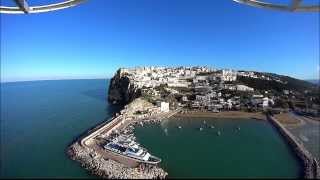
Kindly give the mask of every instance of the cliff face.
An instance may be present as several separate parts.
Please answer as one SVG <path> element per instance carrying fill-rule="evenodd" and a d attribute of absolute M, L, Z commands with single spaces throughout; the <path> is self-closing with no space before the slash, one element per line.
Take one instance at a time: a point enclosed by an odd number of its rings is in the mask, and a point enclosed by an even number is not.
<path fill-rule="evenodd" d="M 113 104 L 123 104 L 121 105 L 127 104 L 136 98 L 141 96 L 141 90 L 135 87 L 134 86 L 133 84 L 127 76 L 122 74 L 121 73 L 120 69 L 119 69 L 110 82 L 108 94 L 108 101 Z"/>

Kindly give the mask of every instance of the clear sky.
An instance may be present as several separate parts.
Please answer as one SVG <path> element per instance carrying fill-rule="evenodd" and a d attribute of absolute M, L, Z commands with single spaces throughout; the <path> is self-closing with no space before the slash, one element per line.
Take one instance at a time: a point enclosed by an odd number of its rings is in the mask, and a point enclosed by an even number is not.
<path fill-rule="evenodd" d="M 319 13 L 294 13 L 256 8 L 238 4 L 230 0 L 88 0 L 83 4 L 75 7 L 53 12 L 37 14 L 21 15 L 7 15 L 1 14 L 1 81 L 33 80 L 38 79 L 91 78 L 104 78 L 111 77 L 118 68 L 151 65 L 159 66 L 200 65 L 206 65 L 218 68 L 233 68 L 239 70 L 252 70 L 277 73 L 303 79 L 315 79 L 319 77 Z M 43 3 L 44 0 L 34 0 L 33 3 Z"/>

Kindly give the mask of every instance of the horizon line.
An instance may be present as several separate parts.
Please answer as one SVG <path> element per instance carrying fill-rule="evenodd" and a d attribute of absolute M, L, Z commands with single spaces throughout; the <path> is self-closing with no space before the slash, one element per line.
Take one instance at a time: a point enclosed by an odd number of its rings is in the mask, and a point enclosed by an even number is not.
<path fill-rule="evenodd" d="M 70 80 L 100 80 L 105 79 L 105 80 L 113 78 L 111 77 L 107 77 L 103 78 L 101 77 L 99 78 L 69 78 L 53 79 L 42 79 L 26 80 L 17 80 L 9 81 L 11 80 L 7 81 L 0 81 L 0 84 L 9 83 L 28 82 L 32 82 L 43 81 L 53 81 Z M 320 81 L 320 78 L 316 79 L 317 78 L 313 79 L 299 79 L 301 80 L 308 81 L 312 80 L 313 82 L 313 80 Z"/>
<path fill-rule="evenodd" d="M 63 78 L 59 79 L 61 78 L 57 79 L 42 79 L 26 80 L 16 80 L 2 81 L 1 79 L 0 83 L 2 84 L 7 83 L 12 83 L 25 82 L 29 82 L 44 81 L 54 81 L 69 80 L 90 80 L 105 79 L 111 79 L 111 77 L 107 77 L 103 78 L 102 77 L 100 78 Z"/>

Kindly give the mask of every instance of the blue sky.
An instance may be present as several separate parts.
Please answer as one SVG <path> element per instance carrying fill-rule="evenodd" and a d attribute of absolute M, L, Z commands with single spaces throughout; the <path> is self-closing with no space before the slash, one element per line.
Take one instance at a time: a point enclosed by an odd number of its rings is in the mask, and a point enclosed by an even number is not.
<path fill-rule="evenodd" d="M 148 65 L 164 66 L 195 65 L 206 65 L 218 68 L 232 68 L 240 70 L 249 70 L 264 71 L 287 75 L 302 79 L 314 79 L 319 77 L 319 13 L 294 13 L 255 8 L 235 3 L 231 0 L 87 0 L 84 4 L 71 8 L 48 13 L 21 15 L 9 15 L 1 14 L 1 81 L 11 81 L 45 79 L 104 78 L 112 76 L 118 67 L 130 67 Z M 32 2 L 39 3 L 44 1 L 37 0 Z"/>

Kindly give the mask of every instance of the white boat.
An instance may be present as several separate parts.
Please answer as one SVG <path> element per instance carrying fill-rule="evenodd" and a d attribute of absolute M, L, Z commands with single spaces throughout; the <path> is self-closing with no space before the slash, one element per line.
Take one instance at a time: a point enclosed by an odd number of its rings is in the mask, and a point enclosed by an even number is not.
<path fill-rule="evenodd" d="M 212 112 L 215 113 L 219 113 L 220 111 L 216 109 L 213 109 Z"/>
<path fill-rule="evenodd" d="M 104 144 L 104 149 L 110 152 L 115 153 L 119 155 L 123 156 L 139 163 L 156 164 L 160 163 L 161 161 L 161 159 L 150 154 L 146 149 L 139 146 L 139 144 L 131 140 L 126 141 L 122 141 L 116 140 L 111 142 L 110 142 L 105 145 Z"/>

